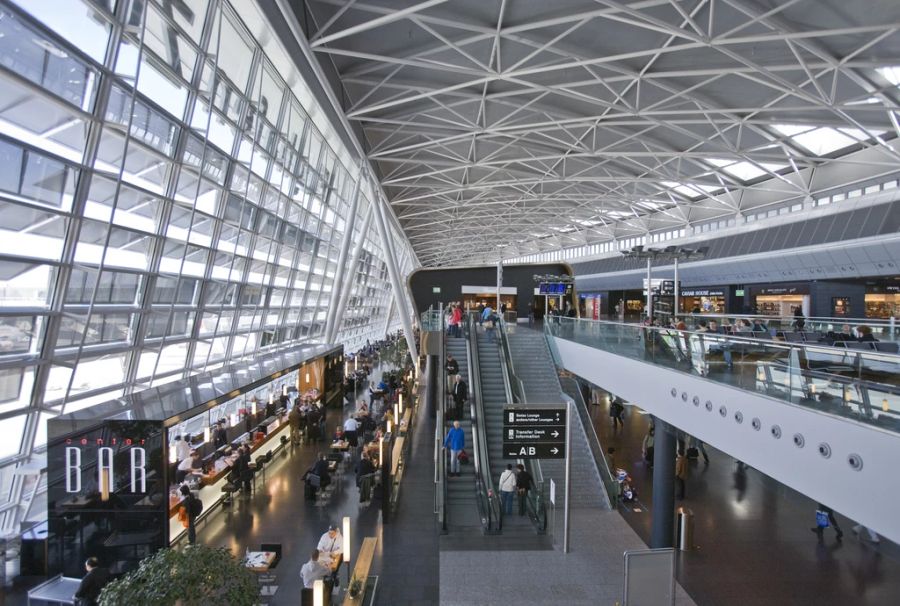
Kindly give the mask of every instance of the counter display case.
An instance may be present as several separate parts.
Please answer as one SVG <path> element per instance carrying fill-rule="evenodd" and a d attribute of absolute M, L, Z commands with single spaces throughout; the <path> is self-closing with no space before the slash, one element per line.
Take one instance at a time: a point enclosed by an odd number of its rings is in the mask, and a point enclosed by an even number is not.
<path fill-rule="evenodd" d="M 82 576 L 84 559 L 96 555 L 116 573 L 126 572 L 152 552 L 177 540 L 186 531 L 177 518 L 180 485 L 187 484 L 203 502 L 205 516 L 221 502 L 238 446 L 249 446 L 253 461 L 280 446 L 280 436 L 288 434 L 287 412 L 289 404 L 304 393 L 299 387 L 306 369 L 321 367 L 317 385 L 305 391 L 308 398 L 340 388 L 340 375 L 334 385 L 330 374 L 324 372 L 329 360 L 342 358 L 342 347 L 311 345 L 259 358 L 251 363 L 235 364 L 48 420 L 48 566 L 50 574 Z M 190 465 L 180 465 L 188 456 Z"/>

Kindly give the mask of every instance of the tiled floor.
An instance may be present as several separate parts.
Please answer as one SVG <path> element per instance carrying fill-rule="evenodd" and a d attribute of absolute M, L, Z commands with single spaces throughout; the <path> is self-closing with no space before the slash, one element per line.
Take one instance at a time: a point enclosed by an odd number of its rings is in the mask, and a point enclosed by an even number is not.
<path fill-rule="evenodd" d="M 678 579 L 698 604 L 737 606 L 776 605 L 781 606 L 880 605 L 900 603 L 900 547 L 884 540 L 877 547 L 856 537 L 851 531 L 854 522 L 837 515 L 845 535 L 841 544 L 829 529 L 821 543 L 809 529 L 815 525 L 815 502 L 753 469 L 739 467 L 732 458 L 707 446 L 711 462 L 706 466 L 702 460 L 691 462 L 685 500 L 675 505 L 689 507 L 694 512 L 696 551 L 680 554 Z M 618 466 L 627 469 L 635 481 L 640 503 L 621 514 L 643 540 L 649 541 L 652 503 L 652 471 L 646 468 L 641 455 L 641 443 L 650 419 L 635 407 L 628 407 L 624 429 L 613 431 L 606 406 L 593 406 L 592 416 L 604 450 L 611 446 L 616 448 L 615 461 Z M 876 498 L 877 488 L 873 487 L 871 498 Z"/>

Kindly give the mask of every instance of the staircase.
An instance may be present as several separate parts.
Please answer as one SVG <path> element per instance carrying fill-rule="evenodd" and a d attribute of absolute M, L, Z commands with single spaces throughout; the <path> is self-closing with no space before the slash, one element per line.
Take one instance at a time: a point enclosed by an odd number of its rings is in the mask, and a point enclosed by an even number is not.
<path fill-rule="evenodd" d="M 477 337 L 478 353 L 485 426 L 490 462 L 490 482 L 494 492 L 498 491 L 497 485 L 501 474 L 508 464 L 512 464 L 515 470 L 516 460 L 504 458 L 503 447 L 503 411 L 508 402 L 503 378 L 499 347 L 496 339 L 487 339 L 483 332 L 478 332 Z M 503 535 L 518 534 L 535 534 L 535 529 L 528 516 L 519 516 L 516 501 L 512 515 L 503 515 Z"/>
<path fill-rule="evenodd" d="M 556 368 L 543 333 L 521 327 L 513 327 L 507 334 L 515 372 L 523 384 L 529 406 L 548 405 L 562 405 L 564 401 Z M 569 437 L 572 449 L 571 475 L 573 483 L 571 498 L 571 507 L 607 507 L 608 501 L 604 495 L 604 487 L 579 416 L 575 413 L 571 419 L 572 433 Z M 541 460 L 541 466 L 545 480 L 553 479 L 556 485 L 556 495 L 565 494 L 565 461 L 559 460 Z M 562 499 L 557 496 L 557 503 L 562 504 Z"/>
<path fill-rule="evenodd" d="M 447 477 L 447 510 L 448 532 L 476 530 L 480 533 L 481 525 L 476 498 L 476 494 L 472 447 L 472 424 L 467 407 L 459 424 L 465 433 L 465 447 L 470 459 L 470 464 L 460 466 L 460 477 Z M 455 358 L 459 365 L 461 377 L 471 389 L 468 372 L 468 360 L 465 338 L 446 337 L 446 352 Z M 441 389 L 447 390 L 446 370 L 442 369 L 439 375 L 443 383 Z M 444 436 L 453 424 L 446 423 Z"/>

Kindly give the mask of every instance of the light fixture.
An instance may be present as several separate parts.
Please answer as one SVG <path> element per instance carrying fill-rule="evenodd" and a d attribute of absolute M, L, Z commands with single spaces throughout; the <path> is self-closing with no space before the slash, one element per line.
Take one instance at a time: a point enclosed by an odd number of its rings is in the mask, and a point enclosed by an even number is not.
<path fill-rule="evenodd" d="M 109 501 L 110 493 L 110 471 L 107 469 L 101 469 L 100 480 L 100 486 L 101 500 L 105 502 Z"/>
<path fill-rule="evenodd" d="M 383 467 L 383 454 L 384 438 L 383 435 L 380 439 L 379 444 L 379 467 Z M 390 421 L 388 421 L 389 425 Z"/>
<path fill-rule="evenodd" d="M 351 551 L 352 543 L 351 539 L 350 518 L 349 516 L 344 516 L 342 525 L 343 527 L 343 540 L 342 544 L 343 560 L 347 564 L 348 586 L 349 586 L 350 565 L 351 557 Z"/>
<path fill-rule="evenodd" d="M 285 385 L 282 385 L 282 394 L 283 396 L 287 396 L 288 394 L 288 389 L 287 384 L 283 384 Z"/>
<path fill-rule="evenodd" d="M 310 374 L 311 373 L 307 372 L 305 374 L 305 381 L 308 385 L 310 382 Z"/>
<path fill-rule="evenodd" d="M 394 407 L 394 417 L 395 423 L 399 424 L 400 419 L 398 410 L 398 406 L 395 402 Z"/>
<path fill-rule="evenodd" d="M 269 404 L 273 404 L 274 402 L 274 392 L 270 392 L 269 395 Z"/>
<path fill-rule="evenodd" d="M 210 443 L 211 431 L 209 426 L 208 426 L 204 428 L 203 433 L 204 439 L 204 443 Z"/>
<path fill-rule="evenodd" d="M 313 588 L 313 602 L 314 606 L 324 606 L 324 582 L 321 578 L 314 581 Z"/>
<path fill-rule="evenodd" d="M 251 402 L 251 412 L 254 417 L 257 413 L 257 403 L 255 399 Z M 233 421 L 233 425 L 236 424 Z M 236 415 L 232 415 L 233 417 Z"/>
<path fill-rule="evenodd" d="M 401 392 L 398 396 L 399 410 L 399 414 L 402 415 L 403 413 L 403 395 Z"/>
<path fill-rule="evenodd" d="M 392 422 L 389 418 L 386 422 L 386 433 L 391 433 L 392 427 Z"/>

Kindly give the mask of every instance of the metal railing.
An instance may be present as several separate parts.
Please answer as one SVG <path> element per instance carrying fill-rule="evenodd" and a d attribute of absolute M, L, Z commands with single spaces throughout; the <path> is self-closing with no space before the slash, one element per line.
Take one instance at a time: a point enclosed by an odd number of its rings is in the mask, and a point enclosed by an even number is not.
<path fill-rule="evenodd" d="M 435 504 L 434 511 L 437 516 L 439 527 L 442 533 L 446 533 L 448 524 L 446 503 L 448 490 L 447 481 L 447 459 L 443 448 L 444 434 L 443 420 L 445 416 L 447 397 L 444 378 L 444 372 L 446 355 L 445 348 L 447 342 L 443 341 L 438 358 L 437 368 L 431 369 L 430 364 L 430 356 L 426 369 L 429 379 L 434 382 L 436 400 L 435 405 L 435 412 L 437 421 L 435 425 L 435 450 L 434 454 L 435 468 Z M 422 314 L 423 330 L 425 325 L 426 316 L 433 319 L 434 314 L 431 309 Z M 442 317 L 441 311 L 437 310 L 436 314 L 440 323 Z M 432 328 L 428 330 L 441 330 L 439 324 L 437 329 Z"/>
<path fill-rule="evenodd" d="M 591 320 L 561 318 L 545 325 L 545 332 L 550 336 L 572 341 L 594 348 L 687 373 L 794 404 L 808 407 L 900 433 L 900 355 L 869 349 L 871 343 L 837 342 L 833 345 L 791 342 L 769 338 L 691 331 Z"/>
<path fill-rule="evenodd" d="M 674 322 L 683 321 L 691 329 L 702 320 L 708 322 L 714 319 L 720 326 L 735 327 L 745 322 L 751 327 L 755 324 L 762 326 L 773 336 L 779 332 L 801 331 L 826 334 L 830 332 L 839 333 L 845 324 L 852 329 L 862 326 L 867 326 L 878 340 L 895 341 L 900 340 L 900 327 L 893 318 L 806 317 L 802 318 L 802 322 L 798 326 L 798 318 L 794 316 L 770 316 L 757 314 L 679 313 L 673 314 L 667 311 L 655 310 L 654 317 Z"/>
<path fill-rule="evenodd" d="M 491 470 L 486 430 L 484 420 L 484 406 L 482 394 L 480 369 L 478 357 L 477 337 L 474 323 L 472 317 L 467 317 L 462 325 L 466 344 L 470 381 L 472 385 L 472 394 L 469 411 L 472 422 L 473 450 L 475 469 L 476 495 L 483 531 L 488 534 L 496 534 L 502 530 L 502 511 L 498 497 L 492 490 Z"/>
<path fill-rule="evenodd" d="M 563 390 L 573 402 L 573 407 L 576 411 L 585 430 L 589 449 L 597 467 L 601 481 L 605 488 L 605 494 L 607 498 L 607 505 L 611 510 L 617 507 L 618 483 L 606 457 L 602 450 L 599 437 L 594 426 L 586 403 L 582 395 L 577 380 L 571 377 L 564 377 L 560 377 L 560 383 Z M 571 435 L 566 438 L 571 440 Z"/>
<path fill-rule="evenodd" d="M 546 533 L 548 518 L 545 495 L 546 491 L 540 463 L 537 459 L 518 459 L 516 463 L 525 465 L 534 480 L 535 490 L 529 491 L 526 500 L 526 507 L 530 519 L 539 533 Z M 501 367 L 508 401 L 525 406 L 527 401 L 524 384 L 516 374 L 508 340 L 506 323 L 501 320 L 497 328 L 498 342 L 500 350 Z"/>

